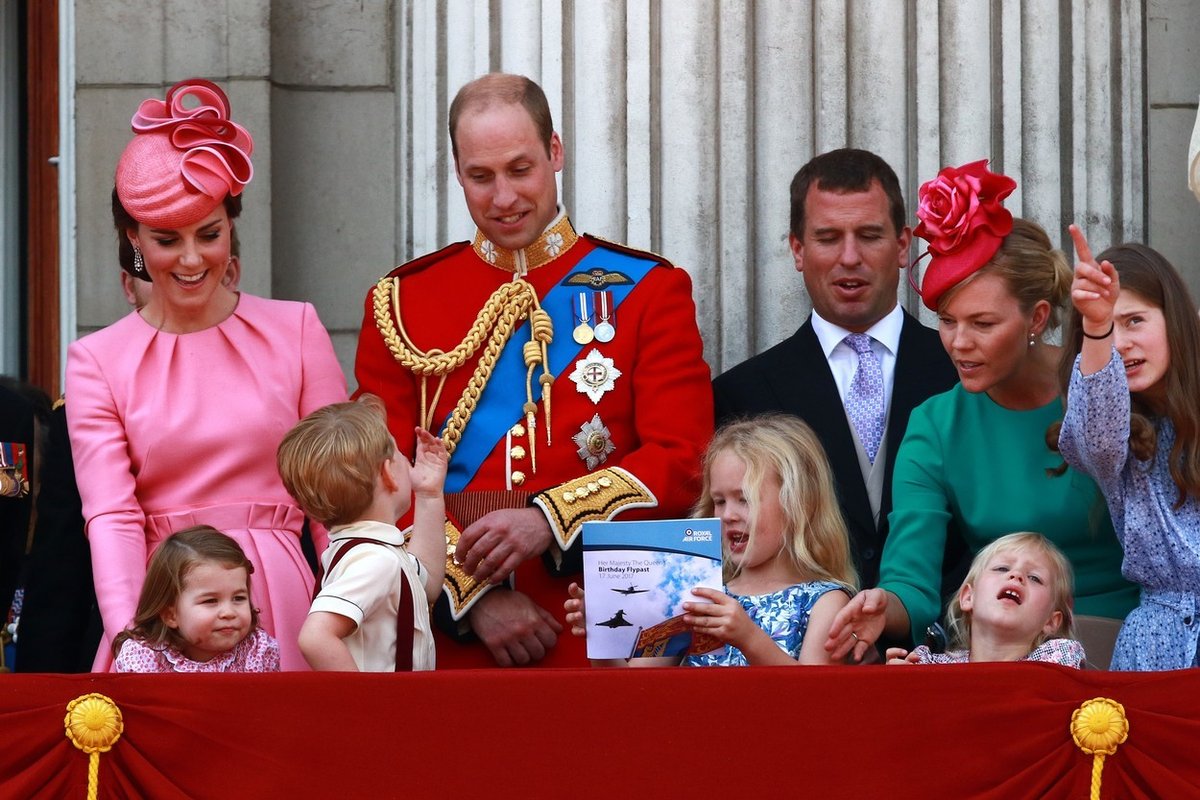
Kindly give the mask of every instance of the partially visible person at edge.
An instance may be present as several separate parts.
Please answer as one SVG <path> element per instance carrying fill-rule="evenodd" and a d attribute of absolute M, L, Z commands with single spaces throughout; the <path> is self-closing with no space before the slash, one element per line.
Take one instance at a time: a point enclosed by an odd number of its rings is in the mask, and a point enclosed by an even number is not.
<path fill-rule="evenodd" d="M 1136 589 L 1120 576 L 1121 552 L 1099 490 L 1087 476 L 1064 467 L 1061 457 L 1048 445 L 1049 430 L 1064 414 L 1057 370 L 1061 349 L 1044 341 L 1045 332 L 1056 327 L 1070 290 L 1071 272 L 1065 257 L 1036 222 L 1014 218 L 1001 202 L 1017 185 L 1011 178 L 988 171 L 984 160 L 958 168 L 948 167 L 920 188 L 917 235 L 928 241 L 931 258 L 920 289 L 924 304 L 938 312 L 941 340 L 959 372 L 960 385 L 925 402 L 913 412 L 899 454 L 894 479 L 891 530 L 883 555 L 879 587 L 859 593 L 837 616 L 825 646 L 836 656 L 852 651 L 857 658 L 882 634 L 895 636 L 910 632 L 917 643 L 940 612 L 939 582 L 941 554 L 948 525 L 956 523 L 973 553 L 1013 530 L 1038 531 L 1062 550 L 1071 562 L 1076 579 L 1075 614 L 1123 618 L 1137 601 Z"/>
<path fill-rule="evenodd" d="M 230 107 L 224 92 L 213 83 L 194 78 L 174 85 L 163 100 L 144 100 L 132 120 L 134 135 L 116 168 L 113 219 L 133 246 L 134 273 L 150 275 L 154 288 L 144 308 L 69 347 L 66 387 L 69 430 L 105 635 L 94 669 L 107 669 L 111 664 L 109 642 L 132 621 L 149 554 L 172 532 L 203 523 L 223 530 L 243 548 L 259 576 L 253 601 L 261 610 L 262 626 L 280 642 L 283 669 L 306 669 L 296 641 L 311 598 L 313 575 L 299 545 L 304 516 L 285 491 L 274 466 L 274 452 L 285 433 L 306 413 L 346 397 L 345 384 L 328 335 L 310 304 L 260 299 L 231 289 L 223 282 L 231 261 L 231 236 L 243 189 L 252 177 L 250 133 L 229 118 Z M 324 531 L 319 531 L 317 549 L 324 549 Z"/>
<path fill-rule="evenodd" d="M 90 555 L 68 434 L 65 398 L 56 402 L 49 422 L 37 506 L 37 518 L 26 570 L 24 603 L 18 630 L 16 672 L 86 672 L 90 670 L 101 640 L 102 624 L 95 596 Z M 132 310 L 141 309 L 149 300 L 153 285 L 147 273 L 133 272 L 133 248 L 123 230 L 117 232 L 121 287 L 126 301 Z M 231 228 L 231 259 L 222 281 L 235 292 L 240 278 L 239 244 L 236 229 Z"/>
<path fill-rule="evenodd" d="M 1071 226 L 1078 256 L 1072 293 L 1074 308 L 1064 384 L 1069 386 L 1068 405 L 1059 440 L 1065 460 L 1095 478 L 1102 487 L 1124 552 L 1123 574 L 1141 587 L 1140 603 L 1127 617 L 1115 643 L 1111 667 L 1115 670 L 1174 670 L 1199 666 L 1200 623 L 1196 612 L 1200 591 L 1200 557 L 1197 553 L 1200 509 L 1200 328 L 1186 283 L 1166 258 L 1152 248 L 1132 243 L 1113 246 L 1093 258 L 1083 231 Z"/>
<path fill-rule="evenodd" d="M 937 336 L 897 304 L 899 277 L 907 261 L 911 233 L 897 175 L 882 158 L 868 151 L 845 148 L 818 155 L 798 170 L 791 183 L 789 245 L 814 310 L 793 336 L 725 372 L 713 381 L 717 423 L 772 411 L 797 415 L 814 428 L 829 459 L 841 508 L 849 530 L 855 564 L 864 588 L 876 585 L 882 549 L 888 533 L 894 463 L 912 408 L 955 384 L 957 376 Z M 860 358 L 873 356 L 878 363 L 883 398 L 876 411 L 881 436 L 876 453 L 869 453 L 848 414 L 852 386 L 859 377 Z M 964 551 L 958 536 L 951 539 L 948 569 L 954 574 L 946 588 L 956 588 L 967 563 L 953 572 Z M 866 334 L 872 353 L 860 357 L 852 345 L 853 334 Z"/>
<path fill-rule="evenodd" d="M 41 390 L 25 382 L 6 376 L 0 376 L 0 630 L 4 629 L 10 614 L 18 613 L 19 601 L 17 591 L 26 564 L 26 551 L 39 474 L 42 470 L 45 429 L 50 411 L 50 400 Z M 4 654 L 0 651 L 0 664 Z"/>
<path fill-rule="evenodd" d="M 490 73 L 462 87 L 449 109 L 449 130 L 456 173 L 477 230 L 471 242 L 460 242 L 395 269 L 368 292 L 356 361 L 358 389 L 384 398 L 390 429 L 402 451 L 412 452 L 415 427 L 441 432 L 452 455 L 445 489 L 450 541 L 444 595 L 434 613 L 445 635 L 437 644 L 439 668 L 524 665 L 586 666 L 583 640 L 561 635 L 568 585 L 581 571 L 580 529 L 584 520 L 684 517 L 699 490 L 700 455 L 712 434 L 712 394 L 687 273 L 658 256 L 577 233 L 557 197 L 556 175 L 566 159 L 542 88 L 524 76 Z M 515 572 L 515 588 L 505 583 Z"/>

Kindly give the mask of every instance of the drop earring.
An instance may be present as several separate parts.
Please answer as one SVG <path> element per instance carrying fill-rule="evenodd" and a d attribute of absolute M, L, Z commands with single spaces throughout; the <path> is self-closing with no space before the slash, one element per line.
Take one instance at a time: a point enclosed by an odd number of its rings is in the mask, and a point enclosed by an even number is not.
<path fill-rule="evenodd" d="M 137 245 L 133 245 L 133 268 L 136 273 L 140 275 L 145 275 L 146 269 L 143 255 Z"/>
<path fill-rule="evenodd" d="M 1035 335 L 1031 332 L 1029 336 L 1029 340 L 1028 347 L 1033 348 L 1036 342 Z"/>

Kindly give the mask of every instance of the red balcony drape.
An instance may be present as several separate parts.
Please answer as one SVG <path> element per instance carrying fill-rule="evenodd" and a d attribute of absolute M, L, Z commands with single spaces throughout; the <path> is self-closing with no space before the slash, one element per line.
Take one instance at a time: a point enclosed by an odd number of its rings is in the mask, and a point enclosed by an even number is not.
<path fill-rule="evenodd" d="M 78 696 L 97 691 L 113 699 L 124 715 L 124 735 L 100 761 L 100 797 L 644 797 L 858 797 L 1087 798 L 1093 759 L 1076 748 L 1068 731 L 1072 712 L 1084 701 L 1102 695 L 1125 706 L 1130 737 L 1104 764 L 1102 798 L 1200 798 L 1200 672 L 1129 674 L 1075 671 L 1043 663 L 920 667 L 580 670 L 440 672 L 404 675 L 287 674 L 265 675 L 0 675 L 0 798 L 84 798 L 88 759 L 64 735 L 65 706 Z"/>

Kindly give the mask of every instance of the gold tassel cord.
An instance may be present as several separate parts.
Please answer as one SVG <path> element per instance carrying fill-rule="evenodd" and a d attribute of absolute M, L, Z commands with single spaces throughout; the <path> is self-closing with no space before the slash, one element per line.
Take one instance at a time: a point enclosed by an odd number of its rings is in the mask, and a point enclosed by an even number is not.
<path fill-rule="evenodd" d="M 67 706 L 67 712 L 64 720 L 65 734 L 75 747 L 89 755 L 88 788 L 87 800 L 96 800 L 98 794 L 100 753 L 109 751 L 123 734 L 123 718 L 119 707 L 108 697 L 96 692 L 75 698 Z"/>
<path fill-rule="evenodd" d="M 542 368 L 542 373 L 539 380 L 546 424 L 546 442 L 548 448 L 551 444 L 551 408 L 550 391 L 553 378 L 549 371 L 548 348 L 553 338 L 553 327 L 550 315 L 543 309 L 538 307 L 530 314 L 531 334 L 531 344 L 536 342 L 540 353 L 540 361 Z"/>
<path fill-rule="evenodd" d="M 484 304 L 464 339 L 450 351 L 421 351 L 414 345 L 404 329 L 399 307 L 398 279 L 385 277 L 376 284 L 373 301 L 375 323 L 392 355 L 399 364 L 421 379 L 421 420 L 426 429 L 431 429 L 435 410 L 447 375 L 461 367 L 476 353 L 480 353 L 477 364 L 445 427 L 442 437 L 449 452 L 453 453 L 491 375 L 498 358 L 514 332 L 526 318 L 531 319 L 531 340 L 540 345 L 543 373 L 549 369 L 545 361 L 546 345 L 552 340 L 552 326 L 549 315 L 541 310 L 534 287 L 523 279 L 515 279 L 499 286 Z M 527 348 L 523 353 L 527 367 L 527 396 L 532 403 L 531 381 L 535 364 L 529 364 L 529 352 Z M 440 380 L 432 402 L 427 404 L 426 382 L 430 376 Z M 548 395 L 544 390 L 543 395 L 548 421 L 549 407 Z"/>
<path fill-rule="evenodd" d="M 1093 755 L 1090 800 L 1100 800 L 1101 778 L 1105 757 L 1114 754 L 1118 746 L 1128 739 L 1129 725 L 1123 705 L 1107 698 L 1094 698 L 1083 703 L 1072 715 L 1070 729 L 1075 744 L 1086 754 Z"/>

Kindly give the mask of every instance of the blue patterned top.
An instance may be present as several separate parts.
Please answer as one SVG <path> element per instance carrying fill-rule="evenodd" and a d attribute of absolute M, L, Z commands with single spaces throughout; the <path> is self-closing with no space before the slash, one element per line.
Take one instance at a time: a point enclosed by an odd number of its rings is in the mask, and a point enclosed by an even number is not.
<path fill-rule="evenodd" d="M 1080 374 L 1078 357 L 1072 373 L 1066 414 L 1060 436 L 1060 447 L 1066 462 L 1095 478 L 1105 496 L 1123 552 L 1122 575 L 1141 586 L 1141 603 L 1127 617 L 1116 642 L 1111 669 L 1118 670 L 1166 670 L 1197 666 L 1197 645 L 1200 640 L 1200 623 L 1197 619 L 1198 592 L 1200 588 L 1200 501 L 1190 496 L 1180 508 L 1173 508 L 1179 491 L 1169 472 L 1169 457 L 1175 434 L 1170 419 L 1156 419 L 1157 450 L 1152 462 L 1137 461 L 1129 449 L 1131 400 L 1122 360 L 1114 348 L 1109 364 L 1088 377 Z"/>
<path fill-rule="evenodd" d="M 816 581 L 791 585 L 779 591 L 761 595 L 736 595 L 725 588 L 726 594 L 738 601 L 746 611 L 751 620 L 768 634 L 782 650 L 794 659 L 798 659 L 812 608 L 820 597 L 831 591 L 846 591 L 840 584 L 824 581 Z M 723 649 L 711 653 L 686 657 L 682 664 L 688 666 L 748 666 L 744 653 L 727 643 Z"/>

